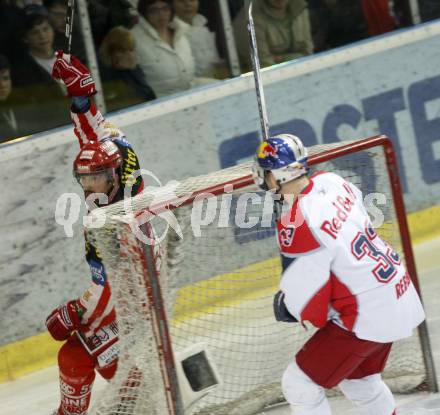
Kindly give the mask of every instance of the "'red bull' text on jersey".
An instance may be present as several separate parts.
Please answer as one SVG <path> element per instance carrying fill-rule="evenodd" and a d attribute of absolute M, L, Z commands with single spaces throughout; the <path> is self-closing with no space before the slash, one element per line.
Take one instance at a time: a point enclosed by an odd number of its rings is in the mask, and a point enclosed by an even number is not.
<path fill-rule="evenodd" d="M 418 295 L 401 259 L 391 246 L 376 233 L 364 205 L 361 190 L 334 173 L 323 172 L 311 176 L 309 184 L 294 202 L 288 213 L 276 221 L 283 268 L 283 273 L 280 288 L 285 294 L 285 302 L 289 312 L 301 322 L 308 321 L 316 327 L 324 327 L 328 321 L 332 321 L 343 329 L 355 333 L 358 338 L 386 343 L 410 336 L 412 331 L 426 318 Z"/>

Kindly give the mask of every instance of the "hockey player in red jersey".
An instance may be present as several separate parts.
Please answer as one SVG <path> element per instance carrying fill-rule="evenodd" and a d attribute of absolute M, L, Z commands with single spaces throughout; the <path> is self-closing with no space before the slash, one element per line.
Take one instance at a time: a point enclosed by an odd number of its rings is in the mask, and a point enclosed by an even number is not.
<path fill-rule="evenodd" d="M 55 340 L 65 341 L 58 354 L 60 378 L 61 403 L 55 415 L 86 415 L 90 400 L 92 387 L 96 370 L 106 379 L 113 377 L 117 366 L 118 344 L 118 331 L 115 311 L 104 265 L 98 251 L 85 233 L 85 255 L 91 271 L 91 285 L 81 296 L 57 307 L 47 318 L 46 327 Z M 73 164 L 74 175 L 83 189 L 85 198 L 97 205 L 111 204 L 123 199 L 125 187 L 130 185 L 132 197 L 142 191 L 143 183 L 141 175 L 135 181 L 130 180 L 132 173 L 140 168 L 137 157 L 130 144 L 126 141 L 122 132 L 107 122 L 89 98 L 96 92 L 94 82 L 88 69 L 72 55 L 69 63 L 60 50 L 53 68 L 53 78 L 63 81 L 72 99 L 71 114 L 74 126 L 74 131 L 79 141 L 80 150 Z"/>
<path fill-rule="evenodd" d="M 354 403 L 361 415 L 395 415 L 395 402 L 392 394 L 381 377 L 393 342 L 409 336 L 425 317 L 419 297 L 401 260 L 393 250 L 374 230 L 364 205 L 361 190 L 334 173 L 324 172 L 308 176 L 307 151 L 298 137 L 287 134 L 282 134 L 265 140 L 258 148 L 254 165 L 254 179 L 264 189 L 277 193 L 289 206 L 288 212 L 277 218 L 277 233 L 281 254 L 283 272 L 279 290 L 274 299 L 274 312 L 278 321 L 310 323 L 319 330 L 307 341 L 287 368 L 282 379 L 283 392 L 295 415 L 331 415 L 324 390 L 338 385 L 346 397 Z"/>

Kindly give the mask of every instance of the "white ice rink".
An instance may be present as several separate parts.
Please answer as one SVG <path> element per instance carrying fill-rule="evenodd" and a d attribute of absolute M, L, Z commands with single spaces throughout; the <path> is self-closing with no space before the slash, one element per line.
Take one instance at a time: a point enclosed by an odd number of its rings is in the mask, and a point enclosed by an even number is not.
<path fill-rule="evenodd" d="M 57 367 L 52 367 L 7 383 L 0 384 L 0 415 L 50 415 L 52 410 L 57 407 L 59 398 Z M 432 344 L 437 371 L 437 377 L 440 383 L 440 268 L 440 238 L 417 245 L 415 251 L 418 270 L 424 298 Z M 408 395 L 396 395 L 398 405 L 398 415 L 440 415 L 440 394 L 419 393 Z M 356 414 L 350 403 L 343 398 L 338 397 L 330 399 L 334 415 L 352 415 Z M 280 406 L 264 411 L 268 415 L 290 415 L 292 411 L 286 406 Z M 94 392 L 95 398 L 105 386 L 105 382 L 97 375 Z"/>

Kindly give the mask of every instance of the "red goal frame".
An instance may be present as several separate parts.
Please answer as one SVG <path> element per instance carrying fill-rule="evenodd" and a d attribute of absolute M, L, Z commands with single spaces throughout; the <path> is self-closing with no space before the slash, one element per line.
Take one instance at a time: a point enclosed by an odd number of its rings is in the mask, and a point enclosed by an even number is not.
<path fill-rule="evenodd" d="M 407 268 L 416 289 L 421 298 L 421 291 L 413 252 L 400 179 L 396 156 L 391 139 L 384 135 L 378 135 L 373 137 L 362 139 L 330 148 L 319 153 L 310 155 L 307 162 L 311 166 L 374 147 L 383 147 L 385 159 L 400 235 Z M 147 286 L 151 287 L 158 300 L 153 302 L 153 311 L 160 328 L 158 334 L 165 361 L 165 370 L 168 374 L 167 389 L 171 394 L 177 397 L 172 411 L 173 415 L 181 415 L 183 411 L 180 406 L 175 374 L 175 362 L 172 362 L 172 347 L 162 298 L 160 293 L 159 272 L 154 265 L 153 251 L 152 247 L 144 246 L 143 250 L 146 260 L 144 274 Z M 159 212 L 166 209 L 171 209 L 192 204 L 197 196 L 207 193 L 217 196 L 223 194 L 225 185 L 231 185 L 234 191 L 254 184 L 252 174 L 244 176 L 193 192 L 183 203 L 179 200 L 168 200 L 167 202 L 151 206 L 152 212 Z M 432 392 L 439 392 L 427 324 L 425 320 L 418 328 L 426 373 L 426 388 Z"/>

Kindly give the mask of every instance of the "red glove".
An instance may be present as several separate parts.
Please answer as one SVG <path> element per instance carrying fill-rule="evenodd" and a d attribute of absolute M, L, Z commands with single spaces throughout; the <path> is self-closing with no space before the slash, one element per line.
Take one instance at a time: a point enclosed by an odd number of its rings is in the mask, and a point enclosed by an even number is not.
<path fill-rule="evenodd" d="M 63 58 L 64 54 L 62 50 L 58 50 L 56 54 L 57 58 L 52 69 L 52 77 L 57 80 L 61 79 L 67 87 L 69 97 L 70 96 L 93 96 L 96 92 L 95 83 L 87 67 L 73 55 L 70 56 L 70 63 Z"/>
<path fill-rule="evenodd" d="M 54 339 L 60 341 L 66 340 L 70 336 L 71 332 L 75 330 L 80 327 L 81 321 L 79 313 L 80 308 L 78 306 L 76 301 L 70 301 L 66 304 L 58 307 L 47 317 L 46 322 L 46 326 L 48 330 Z"/>

